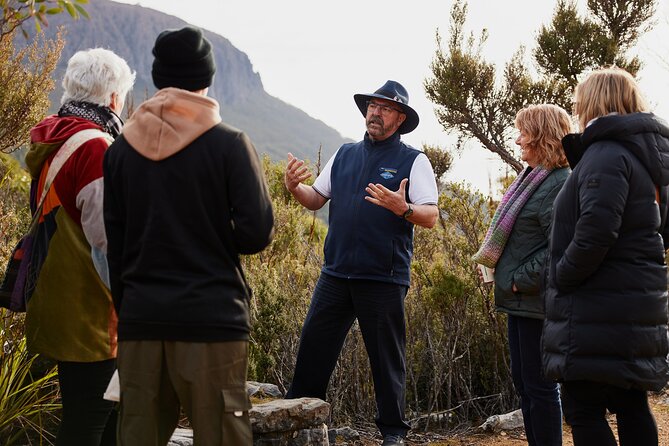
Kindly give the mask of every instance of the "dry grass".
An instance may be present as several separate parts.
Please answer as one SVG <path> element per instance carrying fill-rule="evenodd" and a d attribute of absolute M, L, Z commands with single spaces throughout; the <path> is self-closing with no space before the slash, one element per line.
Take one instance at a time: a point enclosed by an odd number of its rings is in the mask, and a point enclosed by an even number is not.
<path fill-rule="evenodd" d="M 522 428 L 514 431 L 495 433 L 470 432 L 443 438 L 421 438 L 421 435 L 411 435 L 407 444 L 411 446 L 425 445 L 434 446 L 527 446 L 527 441 Z M 659 446 L 669 446 L 669 390 L 659 395 L 650 395 L 649 400 L 658 426 L 659 436 Z M 563 427 L 563 446 L 573 446 L 570 428 L 566 423 Z M 616 423 L 614 415 L 609 415 L 609 422 L 616 435 Z M 379 443 L 368 443 L 371 445 Z"/>

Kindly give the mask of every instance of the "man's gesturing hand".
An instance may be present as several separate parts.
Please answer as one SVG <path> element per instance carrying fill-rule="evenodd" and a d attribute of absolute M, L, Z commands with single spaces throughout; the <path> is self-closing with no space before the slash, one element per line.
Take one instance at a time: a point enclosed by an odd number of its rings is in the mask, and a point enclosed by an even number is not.
<path fill-rule="evenodd" d="M 294 157 L 292 153 L 288 153 L 288 161 L 284 177 L 284 181 L 287 188 L 291 193 L 297 189 L 300 183 L 311 177 L 311 174 L 306 166 L 304 166 L 304 161 Z"/>
<path fill-rule="evenodd" d="M 408 179 L 406 178 L 401 181 L 398 191 L 393 191 L 380 184 L 375 184 L 369 183 L 365 191 L 370 195 L 365 197 L 366 200 L 376 205 L 386 208 L 398 216 L 403 216 L 404 212 L 409 208 L 405 198 L 406 196 L 406 184 L 408 183 Z"/>

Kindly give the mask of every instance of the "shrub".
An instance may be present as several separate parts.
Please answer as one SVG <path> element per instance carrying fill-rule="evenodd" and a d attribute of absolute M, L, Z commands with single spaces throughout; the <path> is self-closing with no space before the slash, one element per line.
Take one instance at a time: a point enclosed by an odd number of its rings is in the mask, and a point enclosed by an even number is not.
<path fill-rule="evenodd" d="M 44 364 L 34 355 L 27 353 L 25 344 L 23 316 L 0 308 L 0 343 L 3 347 L 0 351 L 0 444 L 10 445 L 28 438 L 38 437 L 47 440 L 54 436 L 48 430 L 52 423 L 55 412 L 61 408 L 57 402 L 57 386 L 56 371 L 53 366 L 48 366 L 44 370 Z M 16 160 L 5 154 L 0 154 L 0 273 L 4 275 L 7 260 L 15 244 L 27 229 L 30 221 L 28 202 L 29 179 Z"/>
<path fill-rule="evenodd" d="M 447 414 L 450 422 L 462 422 L 509 409 L 515 401 L 509 374 L 505 319 L 493 311 L 491 288 L 479 284 L 471 258 L 484 236 L 494 205 L 490 200 L 462 185 L 448 183 L 440 197 L 440 223 L 431 230 L 416 227 L 411 287 L 406 300 L 407 328 L 407 410 L 416 423 L 429 428 L 430 414 Z M 250 377 L 255 380 L 276 382 L 285 392 L 291 381 L 301 329 L 322 262 L 322 250 L 326 227 L 313 213 L 306 211 L 292 198 L 283 185 L 284 164 L 271 164 L 265 159 L 265 171 L 273 198 L 276 222 L 276 235 L 271 245 L 262 253 L 244 258 L 244 267 L 254 292 L 251 304 L 252 318 Z M 373 420 L 376 409 L 370 368 L 359 327 L 355 323 L 347 338 L 330 383 L 327 398 L 331 405 L 333 425 L 350 424 L 367 425 Z"/>
<path fill-rule="evenodd" d="M 440 427 L 449 427 L 510 409 L 515 400 L 509 375 L 505 319 L 493 310 L 491 289 L 478 283 L 471 257 L 481 243 L 495 203 L 460 184 L 445 184 L 441 195 L 439 224 L 432 230 L 416 227 L 411 287 L 406 299 L 407 335 L 407 410 L 415 428 L 435 428 L 432 420 L 440 420 Z M 254 291 L 251 301 L 252 326 L 249 365 L 249 379 L 276 383 L 285 392 L 291 381 L 302 326 L 322 263 L 322 250 L 327 228 L 316 213 L 306 211 L 292 198 L 283 185 L 284 163 L 273 164 L 266 158 L 263 163 L 273 201 L 275 214 L 275 237 L 269 247 L 257 255 L 245 256 L 242 261 L 247 278 Z M 0 415 L 0 431 L 16 434 L 17 429 L 31 428 L 44 438 L 43 419 L 30 419 L 32 406 L 39 403 L 43 414 L 56 410 L 55 371 L 49 369 L 42 378 L 28 373 L 36 360 L 24 353 L 21 318 L 8 319 L 6 313 L 1 313 L 3 323 L 0 341 L 17 349 L 1 373 L 0 381 L 22 374 L 18 381 L 13 377 L 13 408 L 26 403 L 23 409 L 12 408 L 7 414 L 23 413 L 4 426 Z M 354 323 L 333 374 L 327 396 L 331 409 L 333 425 L 353 424 L 369 428 L 376 411 L 371 372 L 360 330 Z M 26 222 L 26 191 L 7 186 L 22 183 L 6 180 L 0 188 L 0 224 L 4 228 L 18 228 L 8 221 Z M 0 245 L 1 261 L 5 263 L 8 249 L 23 231 L 4 232 Z M 3 177 L 9 178 L 5 162 Z"/>
<path fill-rule="evenodd" d="M 54 413 L 60 409 L 60 404 L 56 403 L 58 390 L 55 367 L 50 368 L 45 374 L 37 375 L 34 370 L 37 357 L 27 352 L 24 338 L 20 338 L 14 344 L 4 341 L 3 350 L 0 355 L 0 443 L 10 445 L 26 440 L 32 433 L 46 439 L 53 438 L 53 434 L 48 431 L 47 427 L 52 425 Z M 4 322 L 13 319 L 0 309 L 0 316 Z M 0 327 L 0 339 L 4 339 L 5 327 Z"/>

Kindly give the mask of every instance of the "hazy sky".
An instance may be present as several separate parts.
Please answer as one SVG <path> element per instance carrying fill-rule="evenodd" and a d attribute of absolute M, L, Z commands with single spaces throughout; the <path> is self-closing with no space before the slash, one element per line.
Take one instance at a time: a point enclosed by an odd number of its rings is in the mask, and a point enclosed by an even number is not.
<path fill-rule="evenodd" d="M 451 0 L 419 0 L 412 2 L 389 0 L 382 2 L 343 0 L 325 2 L 302 0 L 271 1 L 267 0 L 124 0 L 125 3 L 137 4 L 165 12 L 226 37 L 239 49 L 248 55 L 267 92 L 299 108 L 336 129 L 344 136 L 360 140 L 365 132 L 364 121 L 352 99 L 353 93 L 372 93 L 390 78 L 402 83 L 410 93 L 410 104 L 420 115 L 421 123 L 415 131 L 402 137 L 406 142 L 418 148 L 424 143 L 446 147 L 453 146 L 453 138 L 444 133 L 434 115 L 434 107 L 425 96 L 422 81 L 431 74 L 429 67 L 436 49 L 435 33 L 438 28 L 442 36 L 448 35 Z M 479 34 L 482 28 L 488 28 L 489 38 L 483 55 L 501 68 L 522 43 L 531 49 L 539 26 L 550 21 L 557 0 L 469 0 L 467 30 Z M 640 40 L 637 50 L 647 64 L 640 75 L 642 88 L 660 116 L 669 117 L 669 0 L 660 0 L 656 28 Z M 449 179 L 467 181 L 484 192 L 489 192 L 489 183 L 502 173 L 502 165 L 494 155 L 472 143 L 456 160 Z"/>

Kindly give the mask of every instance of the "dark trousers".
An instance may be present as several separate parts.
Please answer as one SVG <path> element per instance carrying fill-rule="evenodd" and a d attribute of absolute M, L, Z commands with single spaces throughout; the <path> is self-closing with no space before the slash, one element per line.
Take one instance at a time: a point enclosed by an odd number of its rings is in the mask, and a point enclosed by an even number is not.
<path fill-rule="evenodd" d="M 114 403 L 103 399 L 103 395 L 116 368 L 116 359 L 102 361 L 89 363 L 75 362 L 58 362 L 58 374 L 62 403 L 62 418 L 56 440 L 56 446 L 114 446 L 116 442 L 116 422 L 117 416 Z"/>
<path fill-rule="evenodd" d="M 648 404 L 647 393 L 641 390 L 625 389 L 606 384 L 589 381 L 569 381 L 562 384 L 562 397 L 565 419 L 572 429 L 572 434 L 575 446 L 587 446 L 591 445 L 606 446 L 616 446 L 616 440 L 606 419 L 606 410 L 616 414 L 619 441 L 621 446 L 658 446 L 658 433 L 654 418 Z"/>
<path fill-rule="evenodd" d="M 349 330 L 357 317 L 369 358 L 374 382 L 377 410 L 376 424 L 383 435 L 392 434 L 405 436 L 410 427 L 405 420 L 405 349 L 406 341 L 404 311 L 404 301 L 407 291 L 407 286 L 368 280 L 342 279 L 325 274 L 321 274 L 313 295 L 310 307 L 302 331 L 293 381 L 286 398 L 313 397 L 325 399 L 329 381 Z"/>
<path fill-rule="evenodd" d="M 544 379 L 542 372 L 542 366 L 540 340 L 542 334 L 543 320 L 508 315 L 508 338 L 510 347 L 512 379 L 516 390 L 520 396 L 525 430 L 529 446 L 560 446 L 562 442 L 562 417 L 559 393 L 557 384 Z"/>

